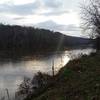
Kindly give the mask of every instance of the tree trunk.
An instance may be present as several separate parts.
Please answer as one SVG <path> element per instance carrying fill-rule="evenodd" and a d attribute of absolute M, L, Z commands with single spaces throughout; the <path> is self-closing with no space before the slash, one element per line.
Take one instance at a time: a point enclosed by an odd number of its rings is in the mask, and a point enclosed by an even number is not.
<path fill-rule="evenodd" d="M 97 50 L 100 50 L 100 37 L 97 37 L 96 42 L 96 46 Z"/>

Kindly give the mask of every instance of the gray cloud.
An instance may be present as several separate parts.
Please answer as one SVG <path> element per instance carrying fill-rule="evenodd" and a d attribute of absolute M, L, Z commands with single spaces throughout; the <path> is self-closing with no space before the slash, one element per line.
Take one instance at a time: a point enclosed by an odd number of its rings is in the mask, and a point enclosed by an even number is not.
<path fill-rule="evenodd" d="M 56 24 L 56 23 L 50 20 L 45 22 L 39 23 L 36 25 L 35 24 L 36 27 L 48 29 L 56 31 L 66 31 L 66 32 L 79 31 L 80 29 L 80 28 L 73 24 L 65 25 Z"/>
<path fill-rule="evenodd" d="M 57 8 L 57 9 L 62 7 L 63 3 L 62 0 L 44 0 L 44 3 L 47 8 Z"/>
<path fill-rule="evenodd" d="M 57 15 L 69 12 L 67 10 L 63 9 L 64 2 L 61 1 L 63 0 L 52 0 L 54 1 L 50 0 L 36 0 L 35 2 L 21 5 L 7 4 L 0 4 L 0 13 L 3 13 L 1 12 L 6 13 L 10 13 L 20 15 L 28 15 L 37 14 L 41 14 L 46 16 L 50 15 L 48 16 L 53 15 Z M 42 8 L 44 8 L 44 10 L 49 9 L 49 12 L 43 13 L 42 13 L 38 11 Z"/>
<path fill-rule="evenodd" d="M 55 16 L 56 14 L 56 16 L 67 13 L 70 13 L 70 11 L 66 10 L 62 10 L 56 11 L 58 10 L 53 10 L 53 11 L 45 13 L 43 14 L 46 16 Z"/>
<path fill-rule="evenodd" d="M 59 15 L 66 13 L 69 13 L 68 9 L 63 8 L 64 4 L 64 2 L 62 2 L 62 0 L 45 0 L 43 1 L 45 8 L 45 9 L 49 9 L 51 11 L 44 13 L 42 13 L 46 16 Z M 40 0 L 40 1 L 41 1 L 42 0 Z M 64 1 L 66 0 L 63 0 Z"/>
<path fill-rule="evenodd" d="M 22 5 L 10 5 L 4 4 L 0 4 L 0 12 L 7 13 L 9 13 L 21 15 L 28 15 L 33 14 L 36 10 L 37 8 L 38 10 L 39 4 L 37 2 L 33 2 L 35 3 L 31 3 Z"/>
<path fill-rule="evenodd" d="M 26 17 L 14 17 L 13 20 L 19 20 L 26 19 Z"/>

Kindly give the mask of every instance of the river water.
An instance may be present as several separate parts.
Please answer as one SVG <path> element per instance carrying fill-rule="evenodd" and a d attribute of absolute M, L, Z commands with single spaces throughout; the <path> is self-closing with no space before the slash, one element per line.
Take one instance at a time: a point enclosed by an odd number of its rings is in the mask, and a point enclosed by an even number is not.
<path fill-rule="evenodd" d="M 89 48 L 87 49 L 82 49 L 66 51 L 53 53 L 51 52 L 45 54 L 35 55 L 31 58 L 26 57 L 26 59 L 20 60 L 9 61 L 1 62 L 0 65 L 0 95 L 3 96 L 1 95 L 5 96 L 6 94 L 6 89 L 5 91 L 6 87 L 9 91 L 10 96 L 11 95 L 15 93 L 16 90 L 17 92 L 18 86 L 22 81 L 23 81 L 24 77 L 30 77 L 30 78 L 34 76 L 36 73 L 40 71 L 48 74 L 52 75 L 52 65 L 54 62 L 54 66 L 55 74 L 66 64 L 67 64 L 70 59 L 74 59 L 82 55 L 83 54 L 87 54 L 87 55 L 91 53 L 92 51 L 93 53 L 93 49 Z"/>

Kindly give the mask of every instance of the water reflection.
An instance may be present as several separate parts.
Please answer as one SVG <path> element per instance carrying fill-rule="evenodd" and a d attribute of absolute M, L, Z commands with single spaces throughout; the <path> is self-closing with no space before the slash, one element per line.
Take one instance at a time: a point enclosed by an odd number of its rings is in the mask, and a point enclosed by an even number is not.
<path fill-rule="evenodd" d="M 3 89 L 8 88 L 10 92 L 10 94 L 13 94 L 16 90 L 18 87 L 18 86 L 22 81 L 25 76 L 28 77 L 33 77 L 33 75 L 39 71 L 44 72 L 50 74 L 52 74 L 52 62 L 54 59 L 55 73 L 57 73 L 58 72 L 60 68 L 66 64 L 70 59 L 74 59 L 74 58 L 79 56 L 81 54 L 88 54 L 94 50 L 91 49 L 86 49 L 82 50 L 75 50 L 67 51 L 56 53 L 52 55 L 46 55 L 46 57 L 44 53 L 44 55 L 40 55 L 36 56 L 36 60 L 35 58 L 33 59 L 27 59 L 19 61 L 14 61 L 4 62 L 1 64 L 0 65 L 0 90 L 5 90 Z"/>

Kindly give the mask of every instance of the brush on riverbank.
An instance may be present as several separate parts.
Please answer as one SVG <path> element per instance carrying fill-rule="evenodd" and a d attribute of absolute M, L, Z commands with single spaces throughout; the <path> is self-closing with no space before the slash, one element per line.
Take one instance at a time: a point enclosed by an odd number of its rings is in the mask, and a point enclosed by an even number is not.
<path fill-rule="evenodd" d="M 40 93 L 38 92 L 36 96 L 32 95 L 33 96 L 29 99 L 28 97 L 26 100 L 100 100 L 100 52 L 94 54 L 92 54 L 89 56 L 87 56 L 85 55 L 80 58 L 69 62 L 66 66 L 61 69 L 57 75 L 52 78 L 49 78 L 55 82 L 50 82 L 49 80 L 49 86 L 44 89 L 45 90 Z M 45 76 L 46 75 L 42 76 L 45 77 Z M 42 88 L 39 89 L 42 90 Z"/>

